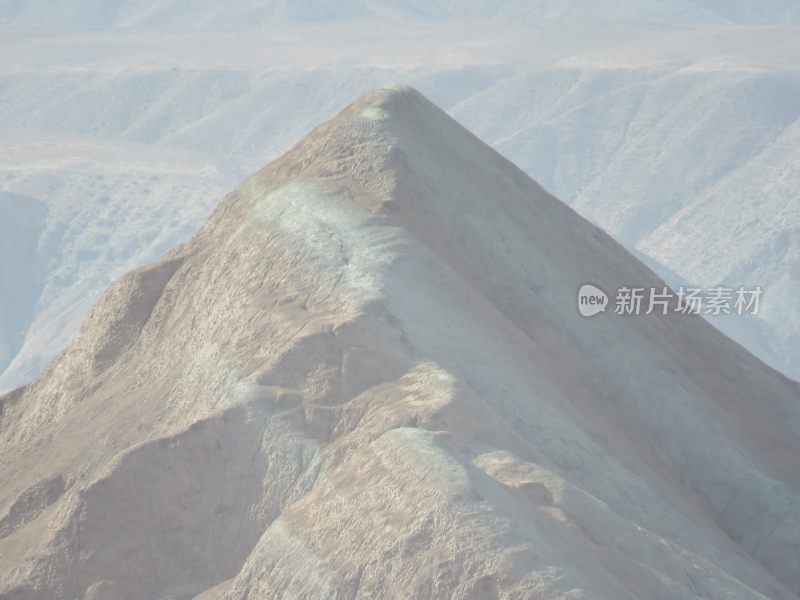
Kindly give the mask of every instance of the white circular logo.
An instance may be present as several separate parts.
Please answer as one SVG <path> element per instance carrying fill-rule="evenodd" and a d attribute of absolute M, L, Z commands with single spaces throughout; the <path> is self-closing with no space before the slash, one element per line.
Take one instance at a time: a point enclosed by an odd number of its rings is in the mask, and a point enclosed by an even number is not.
<path fill-rule="evenodd" d="M 609 301 L 608 296 L 603 290 L 592 284 L 586 283 L 581 286 L 578 292 L 578 309 L 581 315 L 585 317 L 590 317 L 605 311 Z"/>

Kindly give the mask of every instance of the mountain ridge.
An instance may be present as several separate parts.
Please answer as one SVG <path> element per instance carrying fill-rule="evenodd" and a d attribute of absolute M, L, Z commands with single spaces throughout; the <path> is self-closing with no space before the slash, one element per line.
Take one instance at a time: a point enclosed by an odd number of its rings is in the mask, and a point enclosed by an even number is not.
<path fill-rule="evenodd" d="M 800 449 L 799 385 L 777 374 L 701 321 L 675 316 L 581 318 L 574 307 L 576 287 L 589 280 L 608 290 L 624 285 L 662 285 L 661 281 L 617 244 L 410 88 L 371 91 L 227 196 L 194 238 L 155 264 L 130 273 L 109 288 L 72 344 L 32 385 L 3 397 L 0 433 L 0 542 L 0 599 L 113 598 L 159 594 L 183 597 L 368 597 L 372 595 L 475 598 L 691 598 L 727 594 L 745 598 L 796 598 L 800 586 L 793 568 L 797 542 L 800 475 L 792 458 Z"/>

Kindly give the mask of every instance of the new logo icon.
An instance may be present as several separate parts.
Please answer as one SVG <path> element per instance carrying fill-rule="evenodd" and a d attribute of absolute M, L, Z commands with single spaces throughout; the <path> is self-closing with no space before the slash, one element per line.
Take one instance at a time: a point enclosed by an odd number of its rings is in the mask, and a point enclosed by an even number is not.
<path fill-rule="evenodd" d="M 585 317 L 590 317 L 605 311 L 609 301 L 608 295 L 603 290 L 592 284 L 586 283 L 581 286 L 578 292 L 578 309 L 581 315 Z"/>

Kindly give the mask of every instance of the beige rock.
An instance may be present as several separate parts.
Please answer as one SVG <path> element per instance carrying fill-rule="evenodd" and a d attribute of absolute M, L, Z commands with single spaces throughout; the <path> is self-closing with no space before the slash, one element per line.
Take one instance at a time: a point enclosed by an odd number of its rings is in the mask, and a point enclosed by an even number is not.
<path fill-rule="evenodd" d="M 105 294 L 73 343 L 34 384 L 0 398 L 0 600 L 186 598 L 435 598 L 470 599 L 798 598 L 800 591 L 800 393 L 797 384 L 772 371 L 699 319 L 675 315 L 622 318 L 606 312 L 586 320 L 575 309 L 575 291 L 586 281 L 608 290 L 661 283 L 628 253 L 411 89 L 396 88 L 371 91 L 227 197 L 193 240 L 160 262 L 126 275 Z"/>

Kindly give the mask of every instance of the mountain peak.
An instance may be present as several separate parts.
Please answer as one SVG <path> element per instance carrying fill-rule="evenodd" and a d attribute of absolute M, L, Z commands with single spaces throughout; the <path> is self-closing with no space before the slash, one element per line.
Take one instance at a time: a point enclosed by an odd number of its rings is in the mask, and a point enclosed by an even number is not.
<path fill-rule="evenodd" d="M 386 108 L 390 110 L 404 104 L 409 105 L 415 103 L 424 103 L 436 107 L 432 103 L 413 87 L 402 84 L 394 84 L 396 85 L 385 86 L 373 89 L 368 91 L 355 100 L 353 104 L 363 107 Z"/>
<path fill-rule="evenodd" d="M 412 89 L 398 86 L 369 92 L 229 194 L 193 240 L 160 262 L 127 274 L 107 291 L 70 347 L 30 386 L 0 399 L 0 597 L 28 599 L 154 597 L 321 597 L 598 598 L 603 599 L 725 597 L 796 600 L 800 589 L 796 561 L 800 506 L 798 386 L 769 369 L 700 320 L 674 315 L 581 317 L 575 307 L 576 290 L 588 281 L 609 292 L 623 286 L 660 287 L 662 283 L 628 253 Z"/>

